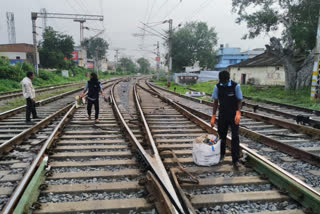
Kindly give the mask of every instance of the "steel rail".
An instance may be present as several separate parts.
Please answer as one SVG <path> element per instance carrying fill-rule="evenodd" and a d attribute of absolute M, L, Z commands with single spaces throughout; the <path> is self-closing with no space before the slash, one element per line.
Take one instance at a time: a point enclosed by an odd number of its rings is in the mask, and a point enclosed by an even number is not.
<path fill-rule="evenodd" d="M 249 161 L 254 168 L 261 173 L 265 173 L 265 174 L 274 185 L 280 188 L 285 187 L 289 195 L 307 208 L 308 208 L 316 212 L 320 212 L 320 193 L 316 190 L 305 183 L 280 167 L 252 150 L 244 145 L 240 143 L 240 147 L 248 156 Z M 171 105 L 178 111 L 180 112 L 196 123 L 210 133 L 217 135 L 218 133 L 216 128 L 212 128 L 209 123 L 203 120 L 184 108 L 181 104 L 177 103 L 170 99 L 163 96 L 158 92 L 158 93 L 153 92 L 139 85 L 143 89 L 152 94 L 158 95 L 159 98 Z M 231 143 L 231 138 L 228 134 L 227 141 L 230 146 Z"/>
<path fill-rule="evenodd" d="M 45 118 L 33 126 L 23 131 L 14 137 L 8 140 L 7 141 L 0 145 L 0 154 L 2 154 L 9 151 L 13 148 L 13 145 L 18 143 L 25 139 L 32 134 L 38 132 L 39 130 L 47 125 L 57 117 L 62 114 L 69 110 L 72 104 L 69 104 L 51 115 Z"/>
<path fill-rule="evenodd" d="M 310 152 L 302 150 L 293 146 L 283 143 L 278 140 L 273 139 L 264 135 L 253 131 L 240 125 L 239 130 L 241 134 L 263 144 L 271 147 L 279 151 L 287 154 L 299 159 L 320 167 L 320 156 L 314 154 Z M 241 110 L 242 114 L 254 119 L 262 120 L 266 122 L 271 123 L 275 125 L 279 125 L 279 124 L 288 129 L 292 129 L 298 132 L 301 132 L 305 134 L 313 136 L 313 134 L 319 137 L 320 130 L 309 127 L 287 122 L 285 121 L 272 118 L 254 113 Z M 211 106 L 212 102 L 201 102 L 201 100 L 176 93 L 154 85 L 154 84 L 147 83 L 148 86 L 154 90 L 157 88 L 164 91 L 169 92 L 175 95 L 200 103 Z M 186 108 L 190 111 L 199 116 L 200 115 L 203 119 L 210 120 L 211 116 L 195 110 L 182 104 L 179 104 Z"/>
<path fill-rule="evenodd" d="M 168 184 L 165 184 L 163 180 L 160 179 L 165 179 L 166 182 L 167 180 L 166 176 L 168 176 L 166 170 L 164 171 L 156 164 L 158 164 L 157 160 L 153 158 L 150 154 L 148 154 L 140 143 L 135 136 L 125 121 L 116 101 L 114 93 L 114 89 L 116 85 L 119 82 L 115 82 L 117 83 L 114 83 L 111 89 L 111 93 L 110 97 L 112 106 L 116 116 L 117 116 L 120 121 L 121 125 L 125 130 L 130 140 L 135 146 L 136 147 L 138 152 L 141 156 L 145 163 L 149 166 L 150 170 L 154 173 L 158 181 L 166 192 L 168 192 L 172 193 L 173 192 L 167 190 L 167 188 Z M 176 201 L 176 196 L 171 197 L 173 196 L 170 194 L 168 194 L 169 198 L 173 201 L 173 206 L 175 206 L 174 213 L 185 213 L 180 203 Z"/>
<path fill-rule="evenodd" d="M 35 87 L 36 92 L 38 91 L 36 90 L 43 89 L 59 86 L 65 86 L 71 84 L 77 84 L 75 83 L 66 83 L 62 84 L 50 85 L 45 86 Z M 22 94 L 22 89 L 20 89 L 18 90 L 4 92 L 1 92 L 0 95 L 1 96 L 12 94 L 18 93 Z M 78 83 L 80 83 L 79 81 Z"/>
<path fill-rule="evenodd" d="M 50 152 L 50 148 L 63 129 L 63 128 L 68 122 L 71 118 L 76 109 L 75 104 L 70 104 L 66 107 L 70 107 L 68 111 L 60 121 L 48 138 L 42 146 L 40 150 L 21 180 L 10 197 L 6 205 L 3 209 L 1 213 L 4 214 L 8 214 L 12 213 L 15 207 L 27 186 L 32 177 L 36 171 L 37 168 L 45 157 L 49 157 L 45 154 L 48 154 Z M 102 88 L 104 89 L 110 87 L 110 84 L 104 87 Z M 111 80 L 113 81 L 108 81 L 103 84 L 106 84 L 116 80 Z"/>
<path fill-rule="evenodd" d="M 82 88 L 78 88 L 80 89 L 77 89 L 70 91 L 57 95 L 35 102 L 37 106 L 41 106 L 45 104 L 49 103 L 64 97 L 65 96 L 78 92 L 84 89 Z M 26 105 L 24 105 L 19 107 L 3 112 L 0 113 L 0 120 L 1 120 L 16 114 L 22 111 L 26 108 Z M 114 81 L 116 80 L 111 80 L 101 83 L 104 85 Z"/>
<path fill-rule="evenodd" d="M 39 93 L 40 93 L 44 92 L 49 91 L 60 89 L 66 87 L 71 87 L 79 85 L 81 85 L 84 83 L 74 83 L 72 84 L 66 84 L 54 86 L 47 87 L 45 88 L 39 89 L 34 92 Z M 18 92 L 5 95 L 0 95 L 0 101 L 3 100 L 12 98 L 20 96 L 22 96 L 22 94 L 21 90 Z"/>
<path fill-rule="evenodd" d="M 263 103 L 274 105 L 278 105 L 280 107 L 285 107 L 291 109 L 302 111 L 306 113 L 309 113 L 314 114 L 318 116 L 320 116 L 320 111 L 298 106 L 288 104 L 280 103 L 272 101 L 257 99 L 251 97 L 243 96 L 245 99 L 250 100 L 255 100 L 259 101 Z M 291 114 L 268 108 L 262 106 L 258 104 L 254 104 L 248 103 L 245 101 L 243 101 L 242 105 L 250 107 L 255 108 L 255 110 L 259 110 L 259 109 L 263 111 L 279 115 L 293 119 L 296 119 L 296 115 Z M 309 120 L 311 125 L 315 125 L 320 123 L 318 122 L 320 121 L 314 120 L 310 118 Z M 187 88 L 188 90 L 197 91 L 197 90 L 191 88 Z M 211 94 L 205 93 L 206 95 L 211 97 Z"/>
<path fill-rule="evenodd" d="M 56 138 L 63 127 L 68 121 L 69 120 L 71 115 L 75 112 L 75 105 L 71 105 L 69 110 L 64 116 L 46 141 L 42 146 L 39 152 L 36 157 L 33 161 L 28 170 L 23 177 L 19 184 L 15 189 L 6 205 L 2 211 L 3 214 L 11 214 L 14 208 L 24 191 L 32 177 L 37 167 L 45 156 L 45 154 L 48 149 L 52 143 Z"/>
<path fill-rule="evenodd" d="M 136 85 L 135 84 L 133 89 L 136 107 L 139 114 L 141 120 L 143 124 L 143 128 L 147 136 L 147 139 L 152 150 L 152 152 L 151 156 L 149 155 L 153 160 L 154 164 L 150 166 L 154 169 L 152 171 L 155 173 L 159 181 L 169 196 L 170 196 L 171 200 L 173 200 L 176 207 L 181 213 L 187 212 L 188 214 L 188 211 L 183 207 L 171 182 L 171 181 L 159 154 L 156 144 L 154 140 L 149 126 L 146 120 L 144 113 L 140 104 L 140 103 L 136 87 Z M 184 209 L 186 210 L 183 212 L 183 208 Z"/>

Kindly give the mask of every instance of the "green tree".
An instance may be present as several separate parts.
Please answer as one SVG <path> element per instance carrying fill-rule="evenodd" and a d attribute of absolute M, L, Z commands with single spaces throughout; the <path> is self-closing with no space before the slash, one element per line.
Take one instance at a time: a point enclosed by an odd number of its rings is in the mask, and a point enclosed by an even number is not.
<path fill-rule="evenodd" d="M 270 44 L 266 46 L 268 51 L 279 57 L 284 65 L 285 71 L 286 89 L 296 89 L 307 86 L 311 83 L 313 60 L 317 28 L 317 19 L 320 7 L 319 0 L 298 0 L 294 1 L 284 0 L 232 0 L 233 11 L 238 15 L 236 22 L 239 23 L 246 22 L 249 32 L 243 36 L 244 39 L 248 38 L 251 39 L 263 34 L 267 34 L 270 32 L 280 30 L 282 33 L 280 38 L 272 37 L 270 40 Z"/>
<path fill-rule="evenodd" d="M 206 22 L 189 22 L 183 27 L 174 32 L 172 36 L 172 67 L 174 71 L 182 71 L 184 66 L 188 66 L 192 65 L 197 61 L 199 61 L 201 67 L 213 68 L 215 64 L 215 56 L 216 52 L 214 49 L 217 43 L 217 34 L 213 27 L 209 28 Z"/>
<path fill-rule="evenodd" d="M 139 65 L 139 72 L 145 74 L 149 72 L 150 70 L 150 64 L 148 60 L 142 57 L 138 59 L 137 62 Z"/>
<path fill-rule="evenodd" d="M 43 40 L 40 44 L 39 54 L 40 56 L 40 62 L 43 67 L 54 68 L 64 68 L 65 66 L 65 62 L 64 58 L 71 58 L 72 56 L 72 52 L 74 49 L 74 42 L 72 37 L 68 35 L 62 34 L 56 31 L 51 27 L 47 27 L 49 28 L 46 28 L 43 34 Z"/>
<path fill-rule="evenodd" d="M 129 58 L 125 57 L 121 57 L 123 58 L 120 58 L 119 62 L 121 69 L 119 69 L 127 72 L 134 73 L 136 72 L 136 66 L 134 62 Z M 117 70 L 119 70 L 118 68 Z"/>
<path fill-rule="evenodd" d="M 86 47 L 88 59 L 89 58 L 97 60 L 100 60 L 104 58 L 107 52 L 109 46 L 108 42 L 103 39 L 104 38 L 97 37 L 95 38 L 90 39 L 86 39 L 82 42 L 82 46 Z"/>

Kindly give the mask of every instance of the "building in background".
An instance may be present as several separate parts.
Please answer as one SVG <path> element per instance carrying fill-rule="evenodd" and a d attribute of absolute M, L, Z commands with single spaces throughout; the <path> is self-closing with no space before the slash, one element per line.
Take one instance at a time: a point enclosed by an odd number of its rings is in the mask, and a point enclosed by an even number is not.
<path fill-rule="evenodd" d="M 71 59 L 76 62 L 77 65 L 81 67 L 87 67 L 87 51 L 83 48 L 80 46 L 75 46 L 75 50 L 72 53 L 73 57 Z"/>
<path fill-rule="evenodd" d="M 31 44 L 21 43 L 17 43 L 15 44 L 0 44 L 0 57 L 3 56 L 8 57 L 10 61 L 10 64 L 14 65 L 15 64 L 18 62 L 22 62 L 24 61 L 34 64 L 33 49 L 33 45 Z M 38 60 L 39 63 L 39 54 L 37 54 Z"/>
<path fill-rule="evenodd" d="M 280 59 L 276 56 L 268 52 L 264 53 L 234 65 L 229 66 L 228 69 L 230 71 L 230 75 L 231 79 L 242 84 L 266 85 L 285 85 L 285 74 L 284 67 Z"/>
<path fill-rule="evenodd" d="M 219 71 L 226 69 L 228 66 L 236 64 L 248 59 L 248 58 L 252 58 L 264 52 L 264 49 L 260 48 L 242 52 L 240 48 L 237 48 L 229 47 L 227 44 L 225 48 L 224 45 L 220 45 L 220 49 L 218 50 L 217 55 L 218 64 L 216 64 L 215 69 L 216 70 L 221 70 Z"/>

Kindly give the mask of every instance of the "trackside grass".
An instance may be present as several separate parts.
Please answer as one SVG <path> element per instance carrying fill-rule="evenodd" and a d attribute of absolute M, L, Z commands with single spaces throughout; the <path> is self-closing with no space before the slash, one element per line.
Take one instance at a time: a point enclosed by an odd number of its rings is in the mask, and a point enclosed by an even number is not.
<path fill-rule="evenodd" d="M 244 96 L 248 97 L 252 97 L 254 100 L 259 101 L 267 100 L 276 102 L 290 104 L 317 110 L 320 110 L 320 101 L 315 101 L 310 99 L 310 89 L 306 88 L 298 90 L 293 91 L 289 90 L 285 90 L 283 86 L 264 86 L 244 85 L 240 85 Z M 190 91 L 186 88 L 191 88 L 195 90 L 202 91 L 211 94 L 214 86 L 218 81 L 207 81 L 209 82 L 204 82 L 191 85 L 183 86 L 178 85 L 171 81 L 171 87 L 168 89 L 173 91 L 174 87 L 176 87 L 176 92 L 184 94 L 188 91 Z M 155 81 L 156 84 L 160 86 L 166 87 L 166 81 Z M 203 98 L 207 100 L 209 98 Z"/>

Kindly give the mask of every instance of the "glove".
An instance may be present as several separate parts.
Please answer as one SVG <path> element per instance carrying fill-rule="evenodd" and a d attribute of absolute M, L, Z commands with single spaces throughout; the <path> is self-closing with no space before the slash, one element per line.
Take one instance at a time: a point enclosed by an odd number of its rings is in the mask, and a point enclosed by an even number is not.
<path fill-rule="evenodd" d="M 214 127 L 215 119 L 216 118 L 216 114 L 213 114 L 210 121 L 211 127 Z"/>
<path fill-rule="evenodd" d="M 240 110 L 238 110 L 236 112 L 235 119 L 235 123 L 237 126 L 240 122 L 241 114 Z"/>

